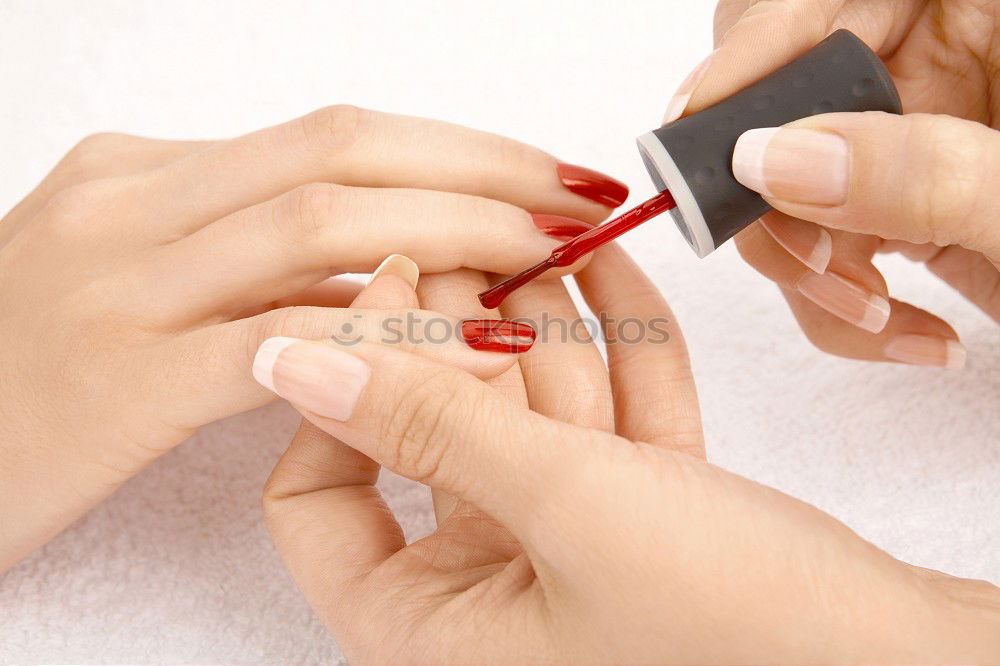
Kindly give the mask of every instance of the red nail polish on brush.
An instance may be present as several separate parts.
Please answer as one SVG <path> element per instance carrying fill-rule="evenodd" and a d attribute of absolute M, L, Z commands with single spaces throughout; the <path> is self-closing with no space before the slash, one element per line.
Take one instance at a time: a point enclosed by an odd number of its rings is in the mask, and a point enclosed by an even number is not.
<path fill-rule="evenodd" d="M 604 174 L 584 167 L 559 162 L 556 169 L 560 179 L 565 187 L 576 194 L 595 202 L 612 208 L 620 206 L 627 199 L 629 192 L 628 187 L 619 181 Z"/>
<path fill-rule="evenodd" d="M 462 322 L 461 331 L 464 341 L 472 348 L 476 350 L 501 352 L 506 353 L 520 353 L 528 351 L 534 343 L 536 336 L 534 329 L 528 324 L 506 320 L 467 320 Z"/>
<path fill-rule="evenodd" d="M 592 229 L 593 225 L 588 224 L 582 221 L 572 218 L 563 216 L 546 214 L 532 214 L 531 216 L 534 223 L 542 232 L 549 236 L 558 240 L 568 240 L 576 237 Z"/>

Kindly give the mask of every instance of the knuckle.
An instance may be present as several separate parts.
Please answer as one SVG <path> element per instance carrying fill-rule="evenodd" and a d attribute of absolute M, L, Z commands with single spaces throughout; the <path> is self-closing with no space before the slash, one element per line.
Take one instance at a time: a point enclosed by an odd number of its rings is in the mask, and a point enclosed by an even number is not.
<path fill-rule="evenodd" d="M 54 194 L 46 204 L 44 216 L 48 227 L 55 229 L 61 232 L 87 226 L 87 221 L 108 204 L 109 189 L 106 183 L 97 180 L 91 182 L 70 186 Z"/>
<path fill-rule="evenodd" d="M 297 121 L 297 129 L 310 145 L 314 145 L 326 154 L 331 150 L 342 151 L 352 147 L 363 134 L 374 117 L 374 112 L 351 105 L 341 104 L 322 108 L 304 116 Z"/>
<path fill-rule="evenodd" d="M 666 448 L 691 457 L 705 459 L 705 447 L 703 438 L 700 431 L 687 430 L 683 430 L 676 435 L 671 441 L 666 444 Z"/>
<path fill-rule="evenodd" d="M 418 481 L 429 482 L 440 477 L 443 459 L 456 449 L 453 430 L 449 425 L 453 420 L 471 417 L 470 400 L 456 387 L 453 375 L 444 368 L 429 375 L 425 372 L 419 373 L 420 380 L 395 387 L 397 400 L 383 402 L 387 410 L 379 436 L 380 447 L 384 447 L 383 456 L 388 463 Z"/>
<path fill-rule="evenodd" d="M 127 139 L 126 135 L 115 133 L 106 132 L 93 134 L 83 138 L 69 151 L 62 161 L 61 167 L 80 173 L 85 173 L 90 171 L 101 164 L 117 151 Z"/>
<path fill-rule="evenodd" d="M 912 118 L 908 141 L 917 144 L 911 149 L 922 154 L 910 162 L 922 170 L 920 177 L 907 179 L 907 187 L 918 189 L 904 195 L 904 201 L 910 202 L 909 218 L 924 228 L 922 234 L 915 242 L 928 242 L 943 245 L 954 242 L 954 230 L 970 228 L 966 223 L 972 217 L 983 186 L 983 176 L 980 169 L 985 157 L 983 144 L 970 139 L 964 126 L 942 116 L 923 115 Z"/>
<path fill-rule="evenodd" d="M 322 479 L 327 471 L 321 461 L 305 456 L 287 458 L 273 471 L 264 484 L 262 497 L 265 510 L 265 518 L 270 518 L 278 509 L 280 503 L 284 500 L 306 492 L 313 486 L 316 479 Z M 307 421 L 303 421 L 289 447 L 328 446 L 331 436 L 320 430 Z"/>
<path fill-rule="evenodd" d="M 462 198 L 468 208 L 465 212 L 486 223 L 494 223 L 498 221 L 514 221 L 525 217 L 525 210 L 509 203 L 480 196 L 468 195 Z"/>
<path fill-rule="evenodd" d="M 491 155 L 500 164 L 507 168 L 518 168 L 523 165 L 538 164 L 547 164 L 552 158 L 546 155 L 542 150 L 500 135 L 488 134 L 486 149 L 486 154 Z"/>
<path fill-rule="evenodd" d="M 256 326 L 252 331 L 250 343 L 252 350 L 251 358 L 256 352 L 257 348 L 265 340 L 272 337 L 287 337 L 310 338 L 316 322 L 316 308 L 305 306 L 292 306 L 274 310 L 258 317 Z"/>
<path fill-rule="evenodd" d="M 476 234 L 480 241 L 479 247 L 490 247 L 509 246 L 513 241 L 518 242 L 523 238 L 521 230 L 530 227 L 530 223 L 519 226 L 519 222 L 527 222 L 528 214 L 522 209 L 511 204 L 480 196 L 459 194 L 449 195 L 452 202 L 450 212 L 455 220 L 464 220 L 476 229 Z M 527 237 L 534 238 L 534 232 Z"/>
<path fill-rule="evenodd" d="M 350 196 L 350 188 L 329 183 L 312 183 L 298 188 L 291 193 L 289 216 L 292 222 L 286 223 L 283 215 L 278 215 L 273 221 L 278 230 L 290 236 L 290 241 L 296 244 L 301 243 L 303 239 L 315 239 L 324 235 L 329 228 L 338 210 L 344 207 Z"/>

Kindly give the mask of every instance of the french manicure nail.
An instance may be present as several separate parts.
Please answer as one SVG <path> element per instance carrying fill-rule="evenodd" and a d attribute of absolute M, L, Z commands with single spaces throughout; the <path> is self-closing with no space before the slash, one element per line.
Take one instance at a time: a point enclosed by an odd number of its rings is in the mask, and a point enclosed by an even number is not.
<path fill-rule="evenodd" d="M 476 350 L 509 353 L 522 353 L 528 351 L 532 346 L 537 335 L 534 330 L 529 324 L 507 320 L 464 320 L 461 326 L 461 331 L 463 338 L 467 345 Z"/>
<path fill-rule="evenodd" d="M 417 285 L 419 277 L 419 268 L 415 262 L 408 257 L 400 254 L 392 254 L 385 259 L 372 274 L 368 284 L 370 284 L 377 278 L 384 275 L 394 275 L 406 281 L 411 287 L 415 289 Z"/>
<path fill-rule="evenodd" d="M 717 51 L 713 51 L 685 78 L 669 102 L 661 124 L 665 125 L 674 121 L 682 116 L 694 92 L 707 73 Z"/>
<path fill-rule="evenodd" d="M 884 328 L 889 318 L 891 305 L 888 300 L 860 284 L 836 273 L 828 272 L 823 274 L 807 273 L 801 278 L 796 286 L 799 293 L 830 313 L 869 332 L 878 333 Z"/>
<path fill-rule="evenodd" d="M 545 234 L 558 240 L 568 240 L 573 238 L 594 228 L 593 226 L 582 221 L 572 218 L 563 216 L 546 214 L 532 214 L 531 217 L 535 225 Z"/>
<path fill-rule="evenodd" d="M 319 415 L 341 421 L 349 419 L 371 374 L 370 367 L 362 359 L 323 343 L 284 337 L 274 337 L 266 340 L 260 345 L 253 363 L 253 376 L 259 383 L 291 402 Z"/>
<path fill-rule="evenodd" d="M 792 218 L 766 216 L 761 219 L 761 224 L 780 245 L 793 256 L 815 272 L 820 274 L 825 272 L 832 257 L 832 238 L 829 232 L 821 226 Z"/>
<path fill-rule="evenodd" d="M 765 196 L 799 204 L 832 206 L 843 204 L 847 197 L 849 177 L 849 154 L 847 142 L 841 136 L 828 132 L 806 129 L 760 128 L 747 131 L 737 141 L 732 160 L 733 174 L 741 184 Z"/>
<path fill-rule="evenodd" d="M 960 369 L 964 367 L 967 354 L 963 345 L 957 340 L 926 335 L 912 334 L 905 334 L 894 337 L 883 349 L 883 354 L 889 359 L 913 365 L 940 367 L 950 369 Z"/>
<path fill-rule="evenodd" d="M 621 205 L 628 197 L 629 191 L 627 186 L 614 178 L 593 170 L 580 166 L 563 163 L 557 163 L 557 173 L 564 186 L 572 192 L 587 199 L 606 206 L 614 208 Z"/>

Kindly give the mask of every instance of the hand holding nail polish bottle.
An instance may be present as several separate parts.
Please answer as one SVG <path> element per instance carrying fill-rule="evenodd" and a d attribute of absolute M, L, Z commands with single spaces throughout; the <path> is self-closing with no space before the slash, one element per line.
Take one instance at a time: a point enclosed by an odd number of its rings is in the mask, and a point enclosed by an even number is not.
<path fill-rule="evenodd" d="M 869 99 L 892 80 L 866 76 L 846 87 L 821 85 L 814 107 L 802 116 L 755 124 L 730 144 L 734 179 L 772 209 L 736 237 L 737 248 L 750 265 L 779 286 L 810 341 L 823 351 L 852 358 L 961 369 L 967 355 L 953 326 L 932 313 L 890 297 L 889 286 L 872 259 L 876 253 L 896 253 L 921 264 L 996 321 L 1000 321 L 1000 240 L 996 223 L 1000 213 L 1000 132 L 993 116 L 981 110 L 995 108 L 1000 77 L 989 56 L 1000 48 L 1000 31 L 987 28 L 995 3 L 919 3 L 926 11 L 914 15 L 898 11 L 899 2 L 874 3 L 859 12 L 853 3 L 830 5 L 826 24 L 854 28 L 870 44 L 873 69 L 906 74 L 898 86 L 905 115 L 877 110 L 837 108 L 836 90 L 847 92 L 845 99 Z M 720 12 L 715 30 L 723 35 L 707 66 L 699 66 L 671 105 L 670 120 L 682 119 L 662 131 L 699 119 L 728 103 L 726 98 L 773 69 L 776 63 L 792 62 L 815 43 L 815 24 L 809 21 L 789 22 L 788 16 L 815 9 L 803 0 L 761 6 L 751 13 Z M 956 79 L 942 75 L 941 42 L 978 45 L 974 48 L 957 50 L 949 54 L 945 71 L 984 72 L 982 77 Z M 736 120 L 767 113 L 766 108 L 779 98 L 758 97 Z M 791 82 L 795 91 L 809 90 L 819 71 L 801 71 Z M 781 39 L 761 40 L 771 29 L 780 31 Z M 848 66 L 847 61 L 834 63 L 833 70 Z M 724 128 L 728 119 L 721 117 L 716 127 Z M 701 244 L 710 250 L 715 240 Z M 913 279 L 927 279 L 921 271 Z"/>

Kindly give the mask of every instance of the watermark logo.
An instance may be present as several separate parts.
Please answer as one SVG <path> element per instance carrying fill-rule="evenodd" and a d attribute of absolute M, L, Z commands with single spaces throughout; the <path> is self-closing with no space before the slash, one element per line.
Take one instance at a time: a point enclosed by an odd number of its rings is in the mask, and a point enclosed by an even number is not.
<path fill-rule="evenodd" d="M 543 312 L 539 318 L 517 318 L 510 321 L 531 326 L 536 333 L 536 342 L 552 342 L 586 344 L 602 337 L 609 342 L 620 344 L 667 344 L 670 340 L 670 320 L 663 317 L 645 319 L 634 317 L 618 319 L 603 313 L 598 317 L 581 317 L 573 319 L 552 316 Z M 364 314 L 354 313 L 351 322 L 344 322 L 331 337 L 341 345 L 352 346 L 362 342 L 417 345 L 430 344 L 444 344 L 454 339 L 462 340 L 461 328 L 462 320 L 412 310 L 401 316 L 392 316 L 381 319 L 377 326 L 366 323 Z"/>

